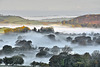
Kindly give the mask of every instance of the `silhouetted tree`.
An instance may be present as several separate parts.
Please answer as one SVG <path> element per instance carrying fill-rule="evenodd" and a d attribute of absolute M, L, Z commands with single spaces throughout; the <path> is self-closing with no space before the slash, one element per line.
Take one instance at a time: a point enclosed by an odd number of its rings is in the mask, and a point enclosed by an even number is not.
<path fill-rule="evenodd" d="M 12 58 L 8 58 L 7 57 L 3 58 L 3 61 L 5 65 L 12 64 L 13 63 Z"/>
<path fill-rule="evenodd" d="M 72 50 L 72 48 L 71 48 L 66 45 L 64 46 L 66 47 L 62 48 L 63 53 L 64 52 L 70 53 Z"/>
<path fill-rule="evenodd" d="M 2 64 L 3 60 L 1 58 L 0 60 L 0 64 Z"/>
<path fill-rule="evenodd" d="M 2 48 L 4 54 L 9 54 L 13 53 L 13 49 L 12 46 L 7 45 L 3 46 L 3 50 Z"/>
<path fill-rule="evenodd" d="M 52 51 L 54 55 L 56 55 L 60 52 L 60 48 L 57 46 L 53 46 L 52 50 L 51 48 L 51 53 Z"/>
<path fill-rule="evenodd" d="M 31 30 L 36 32 L 37 30 L 35 26 L 34 29 Z"/>
<path fill-rule="evenodd" d="M 11 64 L 23 64 L 24 62 L 23 58 L 19 56 L 13 56 L 12 59 L 13 63 Z"/>

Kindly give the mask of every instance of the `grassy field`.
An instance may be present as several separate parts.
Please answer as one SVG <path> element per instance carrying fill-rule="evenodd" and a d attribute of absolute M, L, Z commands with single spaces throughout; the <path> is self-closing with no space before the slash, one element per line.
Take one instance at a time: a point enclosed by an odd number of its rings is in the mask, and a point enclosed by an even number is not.
<path fill-rule="evenodd" d="M 36 24 L 41 24 L 41 22 L 33 20 L 24 19 L 24 18 L 17 16 L 0 16 L 0 23 L 3 24 L 33 24 L 38 25 Z"/>

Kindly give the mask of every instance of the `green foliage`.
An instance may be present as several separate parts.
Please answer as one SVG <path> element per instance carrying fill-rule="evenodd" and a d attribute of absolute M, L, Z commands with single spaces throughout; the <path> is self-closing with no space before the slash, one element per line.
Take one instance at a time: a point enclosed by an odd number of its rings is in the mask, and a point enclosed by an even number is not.
<path fill-rule="evenodd" d="M 41 27 L 40 32 L 45 33 L 53 33 L 54 31 L 53 27 Z"/>
<path fill-rule="evenodd" d="M 14 57 L 6 58 L 8 57 L 3 58 L 3 61 L 5 65 L 11 64 L 9 65 L 19 64 L 23 64 L 24 62 L 23 58 L 19 56 L 12 56 Z"/>
<path fill-rule="evenodd" d="M 25 26 L 21 26 L 23 27 L 19 27 L 12 29 L 14 28 L 8 28 L 4 30 L 4 33 L 9 33 L 13 32 L 18 33 L 24 33 L 30 31 L 30 28 L 29 28 Z"/>
<path fill-rule="evenodd" d="M 49 67 L 49 64 L 40 62 L 37 62 L 33 61 L 30 65 L 34 67 L 38 66 L 37 65 L 41 67 Z"/>
<path fill-rule="evenodd" d="M 13 49 L 12 46 L 6 45 L 5 45 L 2 50 L 3 50 L 4 55 L 5 54 L 9 54 L 13 53 Z"/>
<path fill-rule="evenodd" d="M 13 64 L 23 64 L 24 62 L 23 58 L 19 56 L 13 56 L 12 58 Z"/>
<path fill-rule="evenodd" d="M 0 59 L 0 64 L 2 64 L 2 59 Z"/>
<path fill-rule="evenodd" d="M 37 30 L 35 26 L 34 29 L 31 30 L 36 32 Z"/>
<path fill-rule="evenodd" d="M 71 48 L 66 45 L 64 46 L 66 47 L 62 48 L 63 53 L 64 52 L 69 53 L 72 51 L 72 48 Z"/>
<path fill-rule="evenodd" d="M 7 57 L 3 58 L 3 61 L 5 65 L 12 64 L 13 63 L 12 58 L 8 58 Z"/>
<path fill-rule="evenodd" d="M 76 54 L 72 55 L 65 52 L 61 53 L 58 55 L 52 56 L 49 61 L 51 61 L 49 63 L 50 67 L 100 67 L 100 52 L 98 51 L 94 51 L 91 56 L 89 53 L 86 53 L 82 55 Z"/>

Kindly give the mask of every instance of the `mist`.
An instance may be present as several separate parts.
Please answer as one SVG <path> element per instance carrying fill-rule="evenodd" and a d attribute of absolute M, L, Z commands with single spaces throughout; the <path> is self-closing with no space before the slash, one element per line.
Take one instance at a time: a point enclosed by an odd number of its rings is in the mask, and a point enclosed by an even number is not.
<path fill-rule="evenodd" d="M 32 42 L 32 47 L 45 47 L 52 48 L 53 46 L 57 46 L 61 48 L 65 46 L 66 45 L 70 46 L 73 50 L 73 54 L 74 53 L 84 54 L 85 52 L 89 52 L 90 54 L 95 50 L 100 50 L 99 47 L 100 49 L 100 46 L 91 45 L 87 46 L 80 46 L 77 44 L 73 44 L 69 42 L 66 41 L 66 37 L 70 37 L 69 36 L 74 38 L 75 37 L 77 36 L 69 35 L 67 35 L 73 33 L 78 34 L 87 33 L 87 36 L 92 33 L 94 32 L 95 33 L 100 33 L 100 29 L 98 28 L 99 29 L 91 28 L 70 28 L 59 26 L 53 26 L 56 33 L 57 32 L 61 32 L 61 34 L 57 35 L 58 34 L 54 34 L 55 36 L 55 40 L 57 41 L 54 41 L 48 38 L 49 37 L 45 36 L 49 34 L 35 33 L 37 32 L 20 33 L 12 33 L 7 35 L 5 34 L 0 34 L 0 39 L 4 41 L 2 42 L 0 42 L 0 48 L 1 50 L 3 46 L 6 45 L 12 45 L 10 46 L 15 47 L 15 43 L 18 39 L 18 36 L 20 36 L 23 38 L 20 40 L 28 40 L 26 41 L 31 40 Z M 23 53 L 22 51 L 22 55 L 23 54 L 27 57 L 24 57 L 25 63 L 23 64 L 27 65 L 31 65 L 30 64 L 33 60 L 35 61 L 48 63 L 50 58 L 51 57 L 47 57 L 41 58 L 36 57 L 36 53 L 40 52 L 38 51 L 40 50 L 35 50 L 33 51 L 25 52 Z M 41 26 L 31 26 L 25 25 L 27 26 L 31 28 L 31 29 L 35 27 L 39 29 Z M 5 27 L 10 27 L 14 28 L 16 26 L 7 26 Z M 12 55 L 15 55 L 20 54 L 18 53 L 14 54 Z M 2 57 L 6 56 L 5 54 L 4 56 L 0 56 Z M 46 27 L 45 25 L 44 27 Z M 93 37 L 92 35 L 91 37 Z M 21 52 L 20 53 L 21 55 Z"/>

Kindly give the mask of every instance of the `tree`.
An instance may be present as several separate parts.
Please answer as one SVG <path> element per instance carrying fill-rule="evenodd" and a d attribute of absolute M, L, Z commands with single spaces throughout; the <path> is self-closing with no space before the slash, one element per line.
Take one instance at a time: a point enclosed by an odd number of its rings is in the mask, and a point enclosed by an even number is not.
<path fill-rule="evenodd" d="M 43 57 L 47 55 L 48 54 L 47 51 L 40 50 L 40 52 L 36 54 L 36 57 Z"/>
<path fill-rule="evenodd" d="M 29 31 L 30 29 L 28 27 L 24 27 L 20 32 L 24 33 Z"/>
<path fill-rule="evenodd" d="M 13 49 L 12 46 L 6 45 L 2 47 L 4 48 L 2 49 L 4 53 L 5 54 L 9 54 L 13 53 Z"/>
<path fill-rule="evenodd" d="M 7 57 L 3 58 L 3 61 L 5 65 L 12 64 L 13 63 L 12 58 L 8 58 Z"/>
<path fill-rule="evenodd" d="M 71 37 L 67 37 L 66 40 L 68 41 L 72 41 L 72 38 Z"/>
<path fill-rule="evenodd" d="M 13 64 L 12 62 L 13 66 L 15 64 L 23 64 L 24 63 L 24 59 L 22 57 L 18 56 L 13 56 L 12 58 Z"/>
<path fill-rule="evenodd" d="M 12 56 L 14 57 L 6 58 L 8 57 L 3 58 L 3 61 L 5 65 L 12 64 L 10 65 L 19 64 L 23 64 L 24 62 L 23 58 L 19 56 Z"/>
<path fill-rule="evenodd" d="M 51 57 L 49 61 L 51 61 L 49 63 L 50 67 L 96 67 L 94 66 L 90 66 L 91 62 L 90 64 L 91 58 L 91 57 L 89 53 L 86 53 L 83 55 L 76 54 L 72 55 L 65 52 L 60 53 L 59 55 L 55 55 Z M 98 65 L 98 67 L 99 67 L 99 66 Z"/>
<path fill-rule="evenodd" d="M 1 65 L 3 60 L 1 59 L 0 59 L 0 63 Z"/>
<path fill-rule="evenodd" d="M 90 66 L 91 64 L 91 55 L 89 53 L 85 53 L 83 56 L 83 62 L 85 66 L 86 67 L 92 67 Z"/>
<path fill-rule="evenodd" d="M 66 47 L 62 48 L 63 53 L 64 52 L 69 53 L 72 51 L 72 48 L 71 48 L 66 45 L 64 46 Z"/>
<path fill-rule="evenodd" d="M 52 56 L 49 60 L 50 61 L 49 64 L 50 67 L 60 67 L 61 64 L 59 64 L 60 59 L 62 59 L 57 55 Z"/>
<path fill-rule="evenodd" d="M 22 50 L 28 50 L 32 49 L 32 45 L 31 47 L 32 41 L 28 40 L 30 41 L 22 40 L 17 40 L 15 45 L 21 46 Z"/>
<path fill-rule="evenodd" d="M 95 59 L 99 59 L 100 55 L 100 51 L 99 50 L 95 50 L 92 54 L 92 58 Z"/>
<path fill-rule="evenodd" d="M 92 63 L 92 66 L 99 67 L 100 67 L 100 51 L 99 50 L 95 50 L 92 54 L 92 61 L 91 59 Z"/>
<path fill-rule="evenodd" d="M 60 48 L 58 46 L 54 46 L 51 50 L 51 53 L 52 51 L 54 55 L 56 55 L 60 52 Z"/>
<path fill-rule="evenodd" d="M 41 29 L 39 29 L 41 33 L 54 33 L 54 31 L 53 27 L 41 27 Z"/>
<path fill-rule="evenodd" d="M 34 61 L 29 65 L 33 65 L 31 66 L 36 67 L 36 65 L 39 65 L 39 63 Z"/>
<path fill-rule="evenodd" d="M 31 30 L 36 32 L 37 30 L 35 26 L 34 29 Z"/>
<path fill-rule="evenodd" d="M 33 61 L 30 65 L 34 67 L 37 67 L 37 65 L 40 67 L 49 67 L 49 64 L 41 62 L 37 62 Z"/>
<path fill-rule="evenodd" d="M 20 33 L 18 32 L 23 33 L 27 32 L 31 29 L 25 26 L 21 26 L 23 27 L 19 27 L 12 29 L 14 28 L 8 28 L 4 30 L 4 33 L 8 33 L 13 32 Z"/>

